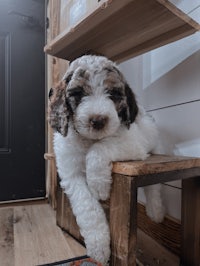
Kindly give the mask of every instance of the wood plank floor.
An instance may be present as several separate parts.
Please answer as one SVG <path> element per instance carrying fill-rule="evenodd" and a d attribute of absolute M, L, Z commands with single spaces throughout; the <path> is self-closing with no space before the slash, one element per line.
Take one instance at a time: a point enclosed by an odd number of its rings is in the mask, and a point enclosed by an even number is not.
<path fill-rule="evenodd" d="M 40 204 L 38 205 L 31 205 L 8 207 L 0 207 L 0 266 L 34 266 L 67 259 L 78 256 L 86 255 L 86 249 L 78 243 L 71 237 L 67 234 L 63 233 L 56 224 L 55 214 L 51 207 L 47 204 Z M 138 252 L 137 256 L 139 260 L 138 265 L 145 266 L 178 266 L 180 262 L 178 258 L 140 230 L 138 230 Z"/>
<path fill-rule="evenodd" d="M 54 212 L 48 204 L 39 204 L 41 205 L 18 206 L 10 208 L 0 208 L 0 266 L 34 266 L 46 263 L 49 263 L 74 257 L 81 256 L 86 254 L 85 248 L 83 247 L 72 238 L 69 236 L 65 236 L 61 230 L 57 227 Z"/>

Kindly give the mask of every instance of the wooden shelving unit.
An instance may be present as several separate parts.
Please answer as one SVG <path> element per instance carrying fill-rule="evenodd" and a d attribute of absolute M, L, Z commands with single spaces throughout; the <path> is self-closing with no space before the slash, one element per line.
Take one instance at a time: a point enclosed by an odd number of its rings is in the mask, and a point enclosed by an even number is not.
<path fill-rule="evenodd" d="M 182 38 L 194 33 L 200 29 L 200 25 L 188 16 L 166 0 L 109 0 L 87 17 L 84 18 L 70 29 L 69 27 L 44 47 L 45 52 L 51 55 L 71 61 L 79 56 L 92 51 L 104 55 L 113 60 L 119 62 Z"/>
<path fill-rule="evenodd" d="M 167 0 L 108 0 L 92 13 L 86 16 L 72 27 L 67 28 L 54 38 L 59 30 L 60 2 L 51 0 L 51 10 L 50 8 L 52 21 L 51 38 L 54 37 L 44 48 L 45 52 L 51 55 L 71 61 L 84 54 L 91 52 L 102 54 L 115 61 L 120 62 L 153 49 L 180 39 L 194 33 L 200 29 L 200 25 L 178 9 Z M 137 166 L 127 162 L 115 162 L 113 170 L 114 178 L 114 187 L 109 204 L 107 207 L 107 213 L 110 217 L 111 230 L 112 248 L 116 249 L 112 254 L 113 265 L 136 265 L 135 260 L 137 216 L 136 184 L 139 186 L 147 185 L 179 179 L 183 179 L 182 216 L 181 241 L 179 237 L 176 244 L 181 245 L 181 251 L 178 249 L 181 253 L 181 264 L 199 265 L 200 257 L 199 248 L 200 230 L 198 224 L 191 222 L 199 219 L 199 214 L 198 210 L 200 205 L 199 200 L 200 184 L 198 179 L 200 168 L 200 162 L 188 159 L 180 162 L 176 157 L 168 159 L 166 157 L 158 163 L 155 156 L 156 161 L 148 159 L 144 166 L 144 162 L 136 162 Z M 57 195 L 54 190 L 52 194 L 57 196 L 57 224 L 62 228 L 68 231 L 78 239 L 80 235 L 76 225 L 74 228 L 75 217 L 71 219 L 72 215 L 69 205 L 63 191 L 60 188 Z M 52 78 L 53 82 L 58 82 L 61 68 L 59 60 L 53 57 L 52 66 Z M 120 220 L 119 216 L 122 218 L 121 223 L 125 224 L 125 230 L 118 230 Z M 120 241 L 125 239 L 129 242 L 124 245 L 118 245 Z M 128 214 L 130 219 L 127 219 L 123 212 L 124 208 Z M 125 191 L 122 197 L 117 197 L 121 193 L 121 189 Z M 165 226 L 163 239 L 166 239 L 166 228 Z M 158 227 L 153 224 L 151 230 Z M 188 241 L 191 248 L 188 250 Z M 150 179 L 146 176 L 148 171 Z M 137 182 L 135 182 L 135 176 L 137 176 Z M 123 199 L 127 198 L 127 204 Z M 124 222 L 124 218 L 126 218 L 126 225 Z M 122 212 L 121 216 L 118 211 Z M 173 246 L 172 242 L 168 243 Z M 124 261 L 129 259 L 130 262 Z M 121 232 L 124 236 L 120 236 Z"/>

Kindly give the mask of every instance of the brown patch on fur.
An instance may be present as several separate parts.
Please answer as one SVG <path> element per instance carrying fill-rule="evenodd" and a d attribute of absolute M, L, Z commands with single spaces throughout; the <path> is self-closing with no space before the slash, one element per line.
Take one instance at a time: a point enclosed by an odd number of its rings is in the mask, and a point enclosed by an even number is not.
<path fill-rule="evenodd" d="M 83 88 L 85 94 L 91 94 L 92 91 L 89 85 L 88 86 L 89 79 L 89 75 L 88 71 L 83 69 L 79 69 L 78 71 L 74 73 L 73 77 L 71 78 L 70 83 L 67 89 L 67 98 L 68 96 L 68 90 L 70 90 L 70 91 L 76 88 Z"/>
<path fill-rule="evenodd" d="M 138 113 L 138 107 L 135 96 L 132 90 L 131 89 L 128 85 L 129 84 L 125 84 L 125 92 L 127 101 L 128 109 L 128 113 L 129 125 L 134 122 L 135 119 Z"/>
<path fill-rule="evenodd" d="M 105 88 L 109 88 L 112 89 L 114 87 L 119 87 L 123 88 L 123 83 L 124 85 L 123 81 L 117 72 L 113 71 L 109 71 L 107 74 L 107 76 L 103 83 L 104 83 Z"/>
<path fill-rule="evenodd" d="M 92 92 L 92 90 L 90 86 L 89 85 L 89 79 L 90 75 L 88 71 L 81 68 L 77 70 L 79 71 L 75 71 L 67 87 L 66 93 L 66 97 L 72 112 L 74 113 L 77 107 L 80 103 L 82 98 L 85 96 L 90 95 Z"/>
<path fill-rule="evenodd" d="M 114 104 L 119 116 L 124 124 L 129 128 L 131 123 L 133 123 L 138 112 L 138 108 L 134 94 L 130 88 L 126 83 L 122 75 L 119 70 L 114 67 L 112 68 L 104 68 L 107 72 L 107 77 L 104 82 L 104 85 L 108 92 L 112 95 L 109 97 L 113 100 Z"/>
<path fill-rule="evenodd" d="M 65 92 L 66 86 L 65 81 L 60 81 L 55 88 L 51 92 L 48 115 L 48 120 L 52 128 L 60 133 L 64 136 L 66 136 L 68 131 L 68 128 L 69 114 L 66 102 L 66 97 Z"/>

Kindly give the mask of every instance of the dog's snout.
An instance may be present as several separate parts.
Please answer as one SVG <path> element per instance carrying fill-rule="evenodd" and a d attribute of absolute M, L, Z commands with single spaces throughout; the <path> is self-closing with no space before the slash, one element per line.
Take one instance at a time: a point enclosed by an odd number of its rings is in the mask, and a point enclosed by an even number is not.
<path fill-rule="evenodd" d="M 89 122 L 93 129 L 100 130 L 104 128 L 108 120 L 108 117 L 106 116 L 98 115 L 94 115 L 96 116 L 92 116 L 89 120 Z"/>

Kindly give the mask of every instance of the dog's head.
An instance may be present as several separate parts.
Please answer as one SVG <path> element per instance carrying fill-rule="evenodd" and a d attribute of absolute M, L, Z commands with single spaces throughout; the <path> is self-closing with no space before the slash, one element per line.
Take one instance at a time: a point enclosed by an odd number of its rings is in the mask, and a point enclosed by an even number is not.
<path fill-rule="evenodd" d="M 123 76 L 114 63 L 106 58 L 101 56 L 93 56 L 83 56 L 72 62 L 65 75 L 63 81 L 60 82 L 56 88 L 50 90 L 49 96 L 50 100 L 49 109 L 49 121 L 52 127 L 64 136 L 67 136 L 68 122 L 72 123 L 75 130 L 82 136 L 91 139 L 100 139 L 114 134 L 123 123 L 128 129 L 131 123 L 133 123 L 138 112 L 138 108 L 134 94 L 128 85 Z"/>

